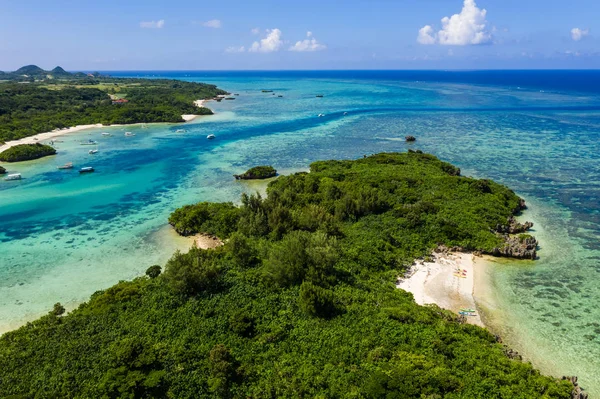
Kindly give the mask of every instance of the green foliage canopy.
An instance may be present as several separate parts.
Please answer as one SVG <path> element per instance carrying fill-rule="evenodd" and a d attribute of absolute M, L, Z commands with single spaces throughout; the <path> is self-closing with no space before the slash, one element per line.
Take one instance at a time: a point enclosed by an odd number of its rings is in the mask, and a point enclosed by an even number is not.
<path fill-rule="evenodd" d="M 165 272 L 153 278 L 141 277 L 95 293 L 89 301 L 65 316 L 48 315 L 0 338 L 0 396 L 87 398 L 94 397 L 124 398 L 143 397 L 196 398 L 200 397 L 241 398 L 308 397 L 496 399 L 570 398 L 572 384 L 541 375 L 529 364 L 509 359 L 493 336 L 482 328 L 461 323 L 455 314 L 434 306 L 418 307 L 409 293 L 394 288 L 395 279 L 415 257 L 425 256 L 438 243 L 476 249 L 495 244 L 490 228 L 515 212 L 519 199 L 511 190 L 488 180 L 482 188 L 478 180 L 457 176 L 449 165 L 427 154 L 381 154 L 355 161 L 328 161 L 311 164 L 311 172 L 280 177 L 269 185 L 267 197 L 244 196 L 239 209 L 230 204 L 212 205 L 204 203 L 175 211 L 177 222 L 185 221 L 184 231 L 212 230 L 229 237 L 223 246 L 208 251 L 192 247 L 188 253 L 176 253 L 165 266 Z"/>

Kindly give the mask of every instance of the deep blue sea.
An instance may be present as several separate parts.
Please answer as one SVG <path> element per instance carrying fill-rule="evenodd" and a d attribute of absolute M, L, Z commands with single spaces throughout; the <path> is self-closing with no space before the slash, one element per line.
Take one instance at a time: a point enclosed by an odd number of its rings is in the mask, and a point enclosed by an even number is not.
<path fill-rule="evenodd" d="M 242 192 L 265 188 L 233 180 L 232 175 L 258 164 L 272 164 L 283 174 L 307 169 L 310 162 L 321 159 L 349 159 L 384 151 L 424 150 L 459 166 L 465 175 L 490 178 L 509 186 L 528 201 L 529 207 L 522 218 L 535 221 L 534 234 L 541 240 L 540 259 L 534 262 L 503 261 L 491 262 L 484 271 L 490 282 L 488 292 L 476 292 L 486 323 L 544 372 L 559 375 L 578 375 L 582 385 L 595 395 L 600 395 L 600 165 L 600 71 L 282 71 L 278 72 L 110 71 L 113 76 L 168 78 L 211 83 L 238 95 L 235 101 L 210 102 L 206 105 L 216 113 L 182 125 L 167 124 L 93 129 L 60 137 L 57 156 L 9 166 L 9 172 L 21 172 L 25 178 L 18 182 L 0 182 L 0 319 L 4 330 L 49 311 L 55 302 L 76 305 L 95 291 L 143 273 L 149 265 L 165 262 L 174 250 L 187 248 L 189 241 L 175 237 L 165 224 L 170 212 L 181 205 L 204 200 L 236 202 Z M 75 171 L 58 171 L 55 167 L 68 162 L 96 168 L 96 173 L 82 177 Z M 98 154 L 91 156 L 81 142 L 90 139 L 99 140 Z M 403 137 L 409 134 L 417 136 L 417 143 L 406 144 Z M 135 132 L 135 137 L 124 137 L 125 130 Z M 206 140 L 207 134 L 216 134 L 216 140 Z M 100 136 L 101 131 L 114 133 L 109 137 Z"/>

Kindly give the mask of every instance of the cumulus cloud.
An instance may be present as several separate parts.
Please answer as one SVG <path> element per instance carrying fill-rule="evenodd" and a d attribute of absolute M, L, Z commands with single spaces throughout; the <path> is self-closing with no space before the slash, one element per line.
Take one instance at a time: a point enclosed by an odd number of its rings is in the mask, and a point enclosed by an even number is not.
<path fill-rule="evenodd" d="M 418 43 L 422 44 L 427 45 L 435 44 L 436 42 L 437 35 L 434 30 L 432 26 L 428 25 L 425 26 L 419 30 L 419 33 L 417 39 Z"/>
<path fill-rule="evenodd" d="M 216 19 L 214 19 L 202 23 L 202 24 L 204 27 L 215 28 L 221 28 L 222 24 L 220 20 Z"/>
<path fill-rule="evenodd" d="M 144 21 L 140 22 L 140 27 L 142 28 L 155 29 L 160 29 L 164 27 L 165 23 L 165 22 L 162 18 L 161 20 L 155 21 Z"/>
<path fill-rule="evenodd" d="M 256 52 L 267 53 L 279 51 L 283 44 L 282 38 L 282 33 L 279 29 L 275 28 L 276 29 L 270 29 L 266 31 L 267 34 L 265 38 L 264 38 L 259 41 L 255 41 L 252 45 L 248 50 L 250 52 Z"/>
<path fill-rule="evenodd" d="M 323 50 L 327 48 L 326 46 L 318 42 L 313 36 L 312 32 L 308 31 L 305 39 L 301 41 L 297 41 L 296 44 L 290 47 L 289 50 L 290 51 L 302 52 L 317 51 Z"/>
<path fill-rule="evenodd" d="M 579 41 L 584 37 L 589 35 L 589 29 L 587 29 L 573 28 L 571 31 L 571 36 L 574 41 Z"/>
<path fill-rule="evenodd" d="M 459 14 L 455 14 L 450 17 L 445 17 L 441 19 L 442 28 L 436 34 L 432 26 L 427 25 L 420 29 L 418 34 L 417 41 L 422 44 L 433 44 L 438 43 L 442 45 L 454 45 L 459 46 L 483 44 L 491 42 L 492 38 L 491 34 L 487 28 L 487 23 L 486 18 L 487 10 L 478 8 L 474 0 L 464 0 L 463 7 Z"/>
<path fill-rule="evenodd" d="M 230 53 L 238 53 L 245 52 L 246 50 L 244 46 L 237 47 L 233 46 L 232 46 L 225 49 L 225 52 Z"/>

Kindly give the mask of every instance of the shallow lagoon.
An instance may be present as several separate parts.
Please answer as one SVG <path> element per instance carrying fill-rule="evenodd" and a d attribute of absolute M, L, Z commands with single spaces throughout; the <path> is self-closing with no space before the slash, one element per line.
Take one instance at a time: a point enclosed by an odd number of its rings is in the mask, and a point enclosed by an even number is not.
<path fill-rule="evenodd" d="M 73 307 L 95 291 L 141 274 L 150 264 L 163 264 L 176 249 L 185 249 L 190 241 L 178 239 L 165 228 L 168 214 L 178 206 L 202 200 L 237 201 L 241 193 L 262 188 L 233 180 L 232 175 L 258 164 L 272 164 L 283 174 L 305 169 L 317 159 L 354 158 L 376 152 L 421 149 L 462 167 L 463 174 L 490 178 L 508 185 L 527 199 L 530 207 L 524 218 L 533 220 L 542 247 L 538 262 L 495 261 L 489 270 L 493 285 L 494 306 L 488 309 L 489 322 L 508 342 L 547 373 L 577 375 L 589 391 L 600 395 L 600 308 L 600 251 L 598 238 L 600 233 L 600 164 L 598 160 L 600 125 L 600 91 L 567 91 L 569 86 L 517 87 L 524 83 L 493 86 L 484 81 L 419 81 L 358 73 L 290 74 L 266 73 L 176 73 L 177 78 L 214 83 L 240 96 L 235 100 L 208 104 L 218 114 L 181 125 L 157 125 L 95 129 L 61 137 L 57 156 L 7 167 L 10 171 L 20 172 L 26 178 L 19 182 L 0 182 L 0 332 L 48 312 L 56 301 Z M 94 166 L 98 172 L 80 177 L 76 170 L 60 171 L 55 167 L 71 161 L 77 166 Z M 91 138 L 99 142 L 97 155 L 88 155 L 89 147 L 79 144 Z M 410 133 L 418 138 L 415 144 L 406 144 L 403 138 Z M 218 136 L 214 141 L 205 140 L 210 132 Z M 135 137 L 124 137 L 125 130 L 137 133 Z M 103 131 L 113 132 L 113 137 L 101 137 Z M 264 89 L 274 90 L 276 95 L 260 92 Z"/>

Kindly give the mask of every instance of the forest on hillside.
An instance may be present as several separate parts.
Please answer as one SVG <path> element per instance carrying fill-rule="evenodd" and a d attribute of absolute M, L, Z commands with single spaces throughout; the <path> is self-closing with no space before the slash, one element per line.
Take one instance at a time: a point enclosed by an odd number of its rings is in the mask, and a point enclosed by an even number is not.
<path fill-rule="evenodd" d="M 59 303 L 46 316 L 0 338 L 0 397 L 126 398 L 170 397 L 267 398 L 285 397 L 348 398 L 523 398 L 571 398 L 572 384 L 539 374 L 530 364 L 508 358 L 506 349 L 487 330 L 465 323 L 458 315 L 435 306 L 416 306 L 411 294 L 395 288 L 395 280 L 418 258 L 427 256 L 439 244 L 489 252 L 503 241 L 492 229 L 520 210 L 520 198 L 508 188 L 488 180 L 479 180 L 460 176 L 459 169 L 428 154 L 413 152 L 398 154 L 380 154 L 353 161 L 324 161 L 312 163 L 310 172 L 281 176 L 269 184 L 266 197 L 243 194 L 240 205 L 204 202 L 180 208 L 168 220 L 180 234 L 212 233 L 225 241 L 225 245 L 209 251 L 194 247 L 187 253 L 176 252 L 166 264 L 149 266 L 146 275 L 95 293 L 89 301 L 67 315 Z"/>

